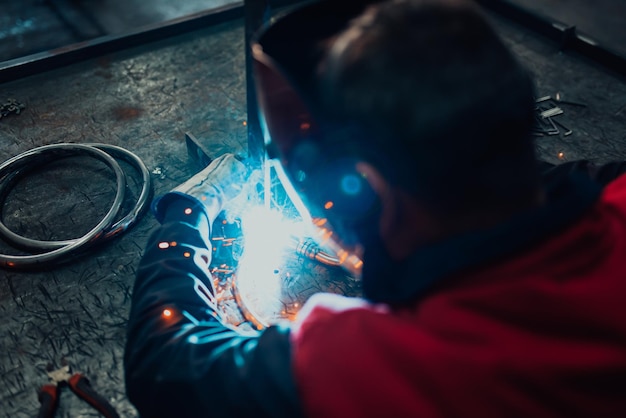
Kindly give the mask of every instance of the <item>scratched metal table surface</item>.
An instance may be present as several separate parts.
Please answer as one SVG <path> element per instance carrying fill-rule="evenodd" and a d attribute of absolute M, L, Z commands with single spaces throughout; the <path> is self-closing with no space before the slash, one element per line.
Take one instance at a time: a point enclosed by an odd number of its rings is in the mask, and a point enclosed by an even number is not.
<path fill-rule="evenodd" d="M 0 100 L 12 97 L 27 105 L 23 112 L 0 120 L 0 160 L 4 160 L 36 146 L 61 142 L 98 142 L 122 146 L 142 158 L 152 174 L 155 194 L 162 194 L 194 174 L 187 160 L 184 133 L 190 131 L 216 156 L 226 152 L 247 153 L 243 21 L 234 21 L 149 45 L 117 53 L 6 84 L 0 84 Z M 138 415 L 125 396 L 122 367 L 125 328 L 135 270 L 149 234 L 158 224 L 149 213 L 127 233 L 65 264 L 36 271 L 0 270 L 0 415 L 14 418 L 35 416 L 38 406 L 36 388 L 46 381 L 44 366 L 65 356 L 76 370 L 86 373 L 96 390 L 108 398 L 124 418 Z M 561 105 L 565 112 L 556 119 L 571 129 L 573 134 L 537 137 L 537 147 L 541 157 L 554 163 L 581 158 L 602 162 L 626 158 L 626 87 L 623 80 L 577 57 L 561 53 L 556 46 L 509 22 L 495 20 L 498 30 L 537 77 L 538 93 L 546 95 L 561 92 L 563 99 L 585 103 L 586 107 Z M 94 225 L 112 199 L 114 184 L 106 168 L 79 158 L 69 167 L 61 162 L 46 168 L 45 175 L 29 179 L 10 195 L 2 216 L 16 228 L 27 229 L 41 239 L 84 232 L 84 225 Z M 99 416 L 96 412 L 67 391 L 62 394 L 58 416 L 68 417 Z M 136 195 L 137 184 L 128 187 Z"/>

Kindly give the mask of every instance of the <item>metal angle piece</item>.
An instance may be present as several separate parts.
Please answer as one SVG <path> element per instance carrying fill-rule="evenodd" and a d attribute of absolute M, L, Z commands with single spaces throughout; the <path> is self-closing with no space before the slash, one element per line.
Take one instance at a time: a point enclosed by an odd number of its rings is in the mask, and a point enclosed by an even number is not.
<path fill-rule="evenodd" d="M 190 132 L 185 132 L 185 140 L 188 154 L 189 158 L 199 171 L 205 168 L 211 163 L 212 159 L 209 152 Z"/>
<path fill-rule="evenodd" d="M 556 107 L 545 110 L 544 110 L 540 113 L 541 117 L 546 118 L 551 118 L 551 117 L 563 114 L 563 110 L 559 107 Z"/>

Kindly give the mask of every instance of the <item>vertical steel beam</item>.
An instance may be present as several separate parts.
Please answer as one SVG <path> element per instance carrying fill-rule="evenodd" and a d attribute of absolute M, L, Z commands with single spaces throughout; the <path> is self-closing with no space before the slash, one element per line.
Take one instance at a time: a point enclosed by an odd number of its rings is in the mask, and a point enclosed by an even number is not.
<path fill-rule="evenodd" d="M 251 40 L 264 23 L 270 14 L 270 0 L 244 0 L 245 42 L 246 87 L 247 122 L 248 138 L 248 155 L 252 164 L 261 166 L 264 156 L 264 142 L 261 129 L 253 73 L 253 63 L 251 51 Z"/>

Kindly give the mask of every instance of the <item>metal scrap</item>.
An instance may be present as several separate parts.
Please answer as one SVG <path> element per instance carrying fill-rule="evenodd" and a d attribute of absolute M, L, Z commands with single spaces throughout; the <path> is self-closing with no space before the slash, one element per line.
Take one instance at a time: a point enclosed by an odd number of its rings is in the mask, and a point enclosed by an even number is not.
<path fill-rule="evenodd" d="M 573 130 L 554 118 L 565 113 L 561 105 L 569 105 L 581 107 L 587 106 L 582 103 L 566 101 L 561 99 L 561 95 L 557 92 L 554 97 L 550 95 L 540 97 L 535 100 L 536 105 L 535 110 L 535 125 L 532 133 L 537 136 L 543 136 L 562 135 L 566 137 L 573 134 Z"/>
<path fill-rule="evenodd" d="M 13 114 L 20 115 L 21 111 L 25 109 L 25 105 L 10 97 L 5 103 L 0 104 L 0 119 L 9 115 Z"/>

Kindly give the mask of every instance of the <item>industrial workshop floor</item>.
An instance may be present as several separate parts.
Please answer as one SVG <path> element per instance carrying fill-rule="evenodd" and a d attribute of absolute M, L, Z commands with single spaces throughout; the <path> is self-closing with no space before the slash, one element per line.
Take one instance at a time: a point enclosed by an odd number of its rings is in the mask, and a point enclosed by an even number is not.
<path fill-rule="evenodd" d="M 19 113 L 0 119 L 0 162 L 45 143 L 101 143 L 117 145 L 137 154 L 148 167 L 156 195 L 164 193 L 195 173 L 188 161 L 184 135 L 191 131 L 214 156 L 227 152 L 247 154 L 243 21 L 236 20 L 0 85 L 0 104 L 12 97 L 26 107 Z M 66 358 L 72 366 L 90 379 L 93 387 L 110 401 L 124 418 L 138 415 L 125 397 L 122 361 L 126 321 L 136 266 L 148 236 L 158 223 L 148 213 L 128 232 L 62 265 L 45 265 L 37 271 L 0 269 L 0 416 L 13 418 L 30 417 L 38 412 L 37 387 L 46 382 L 45 365 Z M 597 162 L 626 159 L 626 85 L 623 79 L 575 55 L 559 52 L 557 46 L 510 22 L 494 17 L 494 23 L 507 42 L 536 76 L 539 95 L 555 95 L 579 105 L 559 103 L 564 113 L 553 118 L 573 131 L 537 137 L 537 148 L 542 158 L 554 163 L 584 158 Z M 107 168 L 86 159 L 60 161 L 21 182 L 6 197 L 2 217 L 10 227 L 39 239 L 65 239 L 85 233 L 85 226 L 94 225 L 105 213 L 116 189 Z M 68 392 L 63 392 L 57 417 L 99 416 L 89 406 Z M 129 186 L 131 204 L 139 189 L 135 180 Z M 309 280 L 307 274 L 295 271 L 301 281 Z"/>

